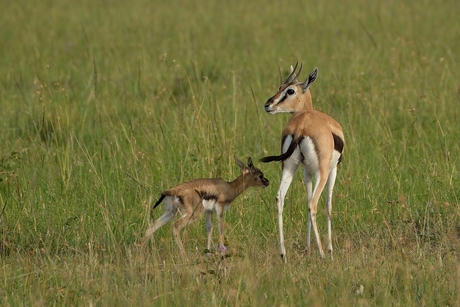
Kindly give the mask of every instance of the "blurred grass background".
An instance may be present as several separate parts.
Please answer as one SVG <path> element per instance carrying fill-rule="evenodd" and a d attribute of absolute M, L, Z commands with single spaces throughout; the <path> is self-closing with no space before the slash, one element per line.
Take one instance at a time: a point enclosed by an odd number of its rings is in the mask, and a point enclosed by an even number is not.
<path fill-rule="evenodd" d="M 324 1 L 256 2 L 238 1 L 37 1 L 0 1 L 0 201 L 1 269 L 0 306 L 138 305 L 159 306 L 208 304 L 213 306 L 240 305 L 384 305 L 460 305 L 459 113 L 460 97 L 460 4 L 456 1 Z M 319 260 L 314 243 L 310 255 L 300 253 L 305 247 L 307 210 L 305 192 L 300 174 L 292 184 L 286 201 L 285 222 L 288 264 L 284 267 L 279 259 L 275 199 L 280 177 L 280 165 L 255 163 L 271 181 L 269 189 L 246 191 L 226 214 L 228 240 L 239 256 L 220 261 L 202 259 L 205 237 L 203 221 L 182 231 L 190 260 L 180 259 L 168 224 L 156 233 L 147 254 L 140 253 L 137 243 L 148 225 L 148 197 L 188 179 L 200 177 L 221 177 L 229 181 L 239 174 L 232 156 L 257 159 L 279 151 L 281 130 L 290 115 L 267 116 L 262 107 L 266 99 L 274 94 L 280 83 L 279 69 L 284 79 L 292 63 L 303 62 L 303 77 L 317 65 L 320 76 L 312 87 L 313 105 L 342 123 L 346 139 L 345 156 L 339 170 L 333 202 L 333 227 L 334 259 Z M 325 216 L 319 213 L 320 234 L 326 235 Z"/>

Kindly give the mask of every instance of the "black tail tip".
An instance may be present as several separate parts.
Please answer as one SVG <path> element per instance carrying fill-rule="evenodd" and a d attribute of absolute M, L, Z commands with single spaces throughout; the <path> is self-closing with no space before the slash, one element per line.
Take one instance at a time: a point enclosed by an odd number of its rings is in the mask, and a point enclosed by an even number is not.
<path fill-rule="evenodd" d="M 269 156 L 265 157 L 258 160 L 263 163 L 267 163 L 275 161 L 283 161 L 282 157 L 280 156 Z"/>
<path fill-rule="evenodd" d="M 270 162 L 268 158 L 270 157 L 265 157 L 260 159 L 259 158 L 259 162 L 265 163 Z"/>
<path fill-rule="evenodd" d="M 152 210 L 154 209 L 162 202 L 166 195 L 162 194 L 159 199 L 155 204 L 152 209 Z"/>

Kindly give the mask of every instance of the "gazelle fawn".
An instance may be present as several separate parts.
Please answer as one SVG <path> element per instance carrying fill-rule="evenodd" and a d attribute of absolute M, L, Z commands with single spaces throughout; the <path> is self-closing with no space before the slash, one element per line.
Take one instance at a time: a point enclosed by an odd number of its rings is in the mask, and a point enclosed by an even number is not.
<path fill-rule="evenodd" d="M 284 242 L 283 223 L 282 216 L 285 196 L 294 177 L 296 170 L 301 163 L 303 167 L 303 173 L 308 199 L 308 215 L 307 250 L 310 250 L 310 234 L 312 225 L 321 257 L 325 257 L 317 226 L 317 207 L 320 196 L 327 182 L 326 209 L 328 233 L 328 244 L 327 248 L 332 258 L 332 241 L 331 228 L 332 194 L 337 172 L 337 166 L 341 161 L 344 148 L 344 136 L 340 124 L 331 117 L 312 108 L 311 97 L 309 88 L 316 79 L 319 71 L 316 67 L 303 83 L 296 80 L 302 68 L 296 73 L 297 64 L 295 65 L 287 79 L 279 88 L 277 93 L 266 101 L 264 107 L 266 112 L 270 114 L 283 113 L 292 113 L 291 117 L 283 129 L 281 141 L 281 155 L 262 158 L 261 162 L 282 161 L 282 178 L 276 198 L 278 213 L 280 251 L 282 259 L 286 263 L 286 254 Z M 315 185 L 312 193 L 312 177 L 315 177 Z"/>
<path fill-rule="evenodd" d="M 180 235 L 181 229 L 197 220 L 204 211 L 206 218 L 207 240 L 207 249 L 210 250 L 213 225 L 212 222 L 212 214 L 216 213 L 217 217 L 219 234 L 219 248 L 221 253 L 225 253 L 226 249 L 224 242 L 224 231 L 223 214 L 230 206 L 237 196 L 250 187 L 259 187 L 266 188 L 269 184 L 269 180 L 266 179 L 261 171 L 253 165 L 251 158 L 249 157 L 247 167 L 235 156 L 236 164 L 241 168 L 241 173 L 235 180 L 228 182 L 220 178 L 198 179 L 182 183 L 175 187 L 162 192 L 160 198 L 155 204 L 152 210 L 156 208 L 163 200 L 165 204 L 165 213 L 157 220 L 151 223 L 145 234 L 143 245 L 145 244 L 155 231 L 168 222 L 179 213 L 180 217 L 173 225 L 173 234 L 182 256 L 186 256 L 185 250 Z"/>

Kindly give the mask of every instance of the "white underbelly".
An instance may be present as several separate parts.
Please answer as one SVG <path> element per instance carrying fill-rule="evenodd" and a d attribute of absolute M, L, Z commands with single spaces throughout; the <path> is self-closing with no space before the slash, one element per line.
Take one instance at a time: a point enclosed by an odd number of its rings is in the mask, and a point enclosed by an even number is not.
<path fill-rule="evenodd" d="M 203 199 L 202 202 L 202 204 L 204 208 L 204 210 L 208 211 L 212 211 L 219 215 L 229 209 L 231 204 L 227 204 L 222 207 L 215 199 L 211 199 L 207 200 Z M 223 211 L 223 212 L 220 211 L 224 210 Z"/>
<path fill-rule="evenodd" d="M 202 204 L 204 208 L 204 210 L 209 211 L 215 211 L 217 203 L 217 200 L 213 199 L 209 199 L 209 200 L 202 199 Z"/>

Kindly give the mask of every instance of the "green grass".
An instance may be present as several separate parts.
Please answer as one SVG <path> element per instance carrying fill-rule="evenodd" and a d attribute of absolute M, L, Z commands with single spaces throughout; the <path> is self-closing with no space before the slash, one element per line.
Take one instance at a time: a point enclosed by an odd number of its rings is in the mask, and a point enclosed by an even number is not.
<path fill-rule="evenodd" d="M 455 1 L 341 1 L 295 1 L 262 4 L 244 1 L 184 1 L 177 3 L 142 1 L 88 1 L 2 2 L 0 13 L 0 200 L 0 306 L 173 306 L 182 305 L 249 306 L 339 305 L 460 306 L 460 110 L 460 41 L 459 4 Z M 333 199 L 333 231 L 334 259 L 319 259 L 315 242 L 311 253 L 304 255 L 307 218 L 306 197 L 300 173 L 289 190 L 284 216 L 288 265 L 279 260 L 275 198 L 280 178 L 280 165 L 255 163 L 271 181 L 269 189 L 245 191 L 226 214 L 228 245 L 234 256 L 221 261 L 202 256 L 206 241 L 203 220 L 182 232 L 189 259 L 180 259 L 169 224 L 157 232 L 145 254 L 140 251 L 138 243 L 148 224 L 148 198 L 183 181 L 199 177 L 235 178 L 239 172 L 232 156 L 256 159 L 279 152 L 281 131 L 289 115 L 268 116 L 262 108 L 266 99 L 274 94 L 279 84 L 278 67 L 285 78 L 292 63 L 303 62 L 303 77 L 317 65 L 320 75 L 312 87 L 313 107 L 334 117 L 343 125 L 346 141 L 344 161 L 340 166 Z M 320 234 L 326 236 L 324 211 L 319 212 Z"/>

